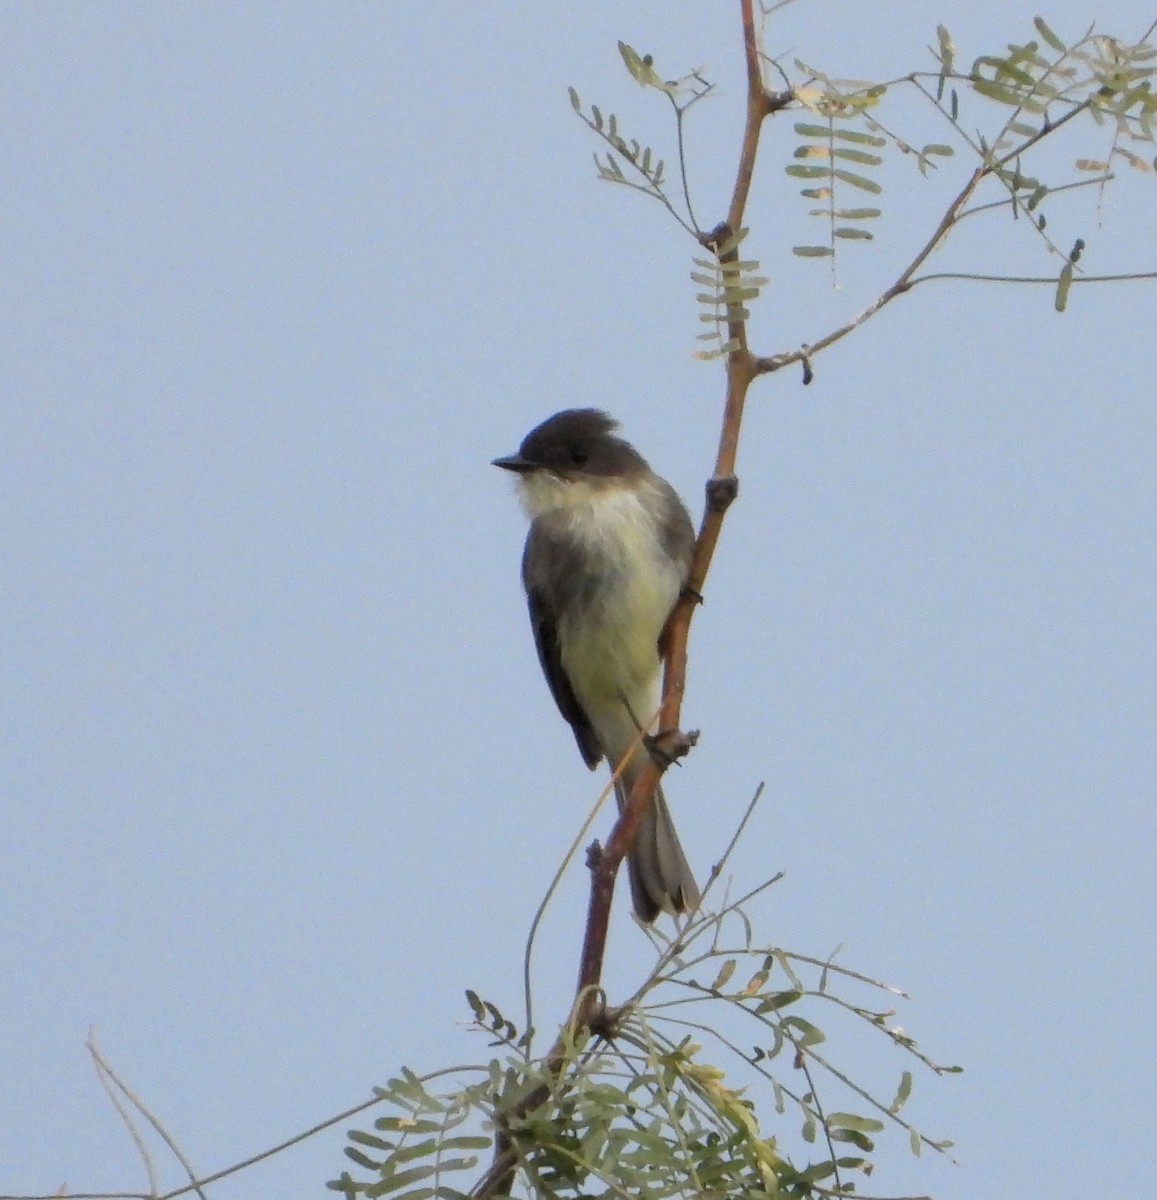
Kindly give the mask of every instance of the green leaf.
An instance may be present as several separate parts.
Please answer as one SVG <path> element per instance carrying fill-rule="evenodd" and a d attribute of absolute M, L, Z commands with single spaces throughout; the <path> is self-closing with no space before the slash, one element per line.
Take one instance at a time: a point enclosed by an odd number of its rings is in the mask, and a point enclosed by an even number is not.
<path fill-rule="evenodd" d="M 793 126 L 794 132 L 800 136 L 805 137 L 825 139 L 829 137 L 830 131 L 828 126 L 815 125 L 801 122 Z"/>
<path fill-rule="evenodd" d="M 797 989 L 803 991 L 803 985 L 794 971 L 786 954 L 781 950 L 775 950 L 769 957 L 773 958 L 775 962 L 779 964 L 781 968 L 788 977 L 793 986 Z"/>
<path fill-rule="evenodd" d="M 997 75 L 1009 79 L 1025 88 L 1032 88 L 1035 82 L 1031 73 L 1022 69 L 1014 63 L 1013 58 L 1001 59 L 986 56 L 984 60 L 992 65 Z"/>
<path fill-rule="evenodd" d="M 937 31 L 939 54 L 943 74 L 949 74 L 952 70 L 955 50 L 951 36 L 947 28 L 943 25 L 937 25 Z"/>
<path fill-rule="evenodd" d="M 838 219 L 851 221 L 873 219 L 882 216 L 882 210 L 875 208 L 858 208 L 844 209 L 834 209 L 833 215 Z"/>
<path fill-rule="evenodd" d="M 1021 107 L 1021 96 L 1009 89 L 1003 86 L 983 78 L 972 78 L 971 83 L 974 90 L 979 94 L 1003 104 L 1015 107 Z"/>
<path fill-rule="evenodd" d="M 883 160 L 881 156 L 868 152 L 850 148 L 836 147 L 831 152 L 834 157 L 845 160 L 873 166 L 881 164 Z"/>
<path fill-rule="evenodd" d="M 841 226 L 834 229 L 833 233 L 835 237 L 850 240 L 873 240 L 874 236 L 871 232 L 851 227 Z"/>
<path fill-rule="evenodd" d="M 420 1180 L 428 1180 L 436 1169 L 431 1166 L 413 1166 L 407 1171 L 399 1171 L 395 1174 L 384 1175 L 380 1185 L 383 1189 L 382 1196 L 387 1192 L 395 1192 L 399 1188 L 403 1188 Z"/>
<path fill-rule="evenodd" d="M 1073 263 L 1069 261 L 1064 264 L 1060 273 L 1054 301 L 1054 307 L 1057 312 L 1062 313 L 1066 310 L 1069 293 L 1073 278 Z"/>
<path fill-rule="evenodd" d="M 442 1138 L 441 1144 L 442 1150 L 486 1150 L 492 1145 L 492 1139 L 482 1135 L 462 1135 L 460 1136 Z"/>
<path fill-rule="evenodd" d="M 920 1157 L 922 1152 L 922 1140 L 918 1132 L 914 1127 L 909 1130 L 909 1146 L 912 1154 L 916 1157 Z"/>
<path fill-rule="evenodd" d="M 718 991 L 726 985 L 734 973 L 737 966 L 737 959 L 728 959 L 722 965 L 715 979 L 710 986 L 709 990 L 714 991 Z M 699 299 L 703 300 L 705 297 L 700 296 Z M 710 302 L 710 298 L 706 298 Z"/>
<path fill-rule="evenodd" d="M 826 1036 L 820 1029 L 804 1018 L 795 1015 L 791 1015 L 784 1018 L 782 1024 L 793 1032 L 794 1040 L 801 1046 L 817 1045 L 825 1041 Z"/>
<path fill-rule="evenodd" d="M 840 1112 L 835 1112 L 827 1115 L 827 1123 L 830 1128 L 852 1129 L 864 1133 L 877 1133 L 882 1131 L 885 1127 L 883 1122 L 875 1118 L 864 1117 L 856 1114 Z"/>
<path fill-rule="evenodd" d="M 890 1113 L 897 1114 L 907 1101 L 911 1093 L 913 1080 L 911 1072 L 906 1070 L 902 1074 L 896 1094 L 888 1109 Z"/>
<path fill-rule="evenodd" d="M 801 1183 L 813 1183 L 830 1176 L 838 1169 L 835 1162 L 829 1160 L 810 1165 L 799 1173 L 798 1178 Z"/>
<path fill-rule="evenodd" d="M 390 1157 L 390 1167 L 394 1166 L 433 1154 L 439 1150 L 440 1141 L 432 1138 L 422 1142 L 410 1144 L 399 1149 Z"/>
<path fill-rule="evenodd" d="M 817 165 L 790 164 L 785 169 L 785 173 L 793 177 L 810 179 L 825 178 L 830 174 L 828 167 Z"/>
<path fill-rule="evenodd" d="M 795 989 L 772 994 L 761 1001 L 754 1010 L 757 1015 L 762 1015 L 768 1012 L 779 1010 L 797 1002 L 802 998 L 803 992 Z M 815 247 L 822 250 L 830 254 L 830 247 Z M 806 248 L 795 247 L 797 253 Z"/>
<path fill-rule="evenodd" d="M 328 1181 L 326 1185 L 330 1190 L 339 1191 L 343 1193 L 348 1197 L 352 1197 L 356 1195 L 359 1189 L 357 1185 L 349 1174 L 343 1171 L 337 1180 Z"/>
<path fill-rule="evenodd" d="M 953 156 L 955 152 L 952 147 L 944 144 L 934 144 L 924 146 L 922 153 L 926 155 L 932 155 L 945 157 L 949 157 Z"/>
<path fill-rule="evenodd" d="M 478 1164 L 478 1155 L 471 1155 L 462 1157 L 451 1158 L 444 1157 L 439 1159 L 437 1170 L 443 1173 L 472 1169 Z"/>
<path fill-rule="evenodd" d="M 676 87 L 663 81 L 655 69 L 650 55 L 641 56 L 631 47 L 623 41 L 618 41 L 618 49 L 629 72 L 640 86 L 656 88 L 669 94 L 674 94 Z"/>
<path fill-rule="evenodd" d="M 645 69 L 642 59 L 633 48 L 620 39 L 617 44 L 620 54 L 630 74 L 642 85 L 646 84 Z"/>
<path fill-rule="evenodd" d="M 873 194 L 878 194 L 882 192 L 882 186 L 875 181 L 849 171 L 838 169 L 832 172 L 835 178 Z"/>
<path fill-rule="evenodd" d="M 372 1148 L 383 1150 L 389 1153 L 395 1150 L 396 1143 L 379 1138 L 374 1135 L 358 1130 L 350 1130 L 347 1135 L 350 1141 Z"/>
<path fill-rule="evenodd" d="M 376 1120 L 374 1124 L 378 1129 L 406 1134 L 435 1133 L 440 1132 L 442 1128 L 441 1122 L 432 1120 L 406 1117 L 384 1117 Z"/>
<path fill-rule="evenodd" d="M 871 145 L 879 147 L 886 145 L 886 138 L 857 130 L 836 129 L 832 131 L 834 137 L 859 144 Z"/>
<path fill-rule="evenodd" d="M 834 255 L 834 250 L 830 247 L 826 246 L 802 245 L 792 246 L 793 253 L 798 256 L 814 258 L 823 257 L 829 257 Z"/>
<path fill-rule="evenodd" d="M 581 112 L 581 103 L 579 95 L 574 87 L 568 87 L 568 92 L 571 104 L 576 112 Z"/>
<path fill-rule="evenodd" d="M 873 1140 L 865 1134 L 849 1128 L 837 1128 L 830 1131 L 829 1136 L 833 1142 L 850 1143 L 867 1153 L 872 1152 L 875 1148 Z"/>

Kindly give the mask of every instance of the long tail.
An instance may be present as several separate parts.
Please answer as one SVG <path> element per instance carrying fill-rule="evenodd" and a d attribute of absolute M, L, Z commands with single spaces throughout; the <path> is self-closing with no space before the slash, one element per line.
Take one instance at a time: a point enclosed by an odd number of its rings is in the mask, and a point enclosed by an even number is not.
<path fill-rule="evenodd" d="M 691 911 L 699 902 L 699 891 L 681 845 L 661 788 L 657 787 L 654 798 L 644 815 L 628 859 L 629 876 L 634 908 L 640 919 L 647 923 L 653 922 L 661 912 L 673 914 Z M 620 809 L 624 806 L 629 785 L 624 774 L 615 787 Z"/>

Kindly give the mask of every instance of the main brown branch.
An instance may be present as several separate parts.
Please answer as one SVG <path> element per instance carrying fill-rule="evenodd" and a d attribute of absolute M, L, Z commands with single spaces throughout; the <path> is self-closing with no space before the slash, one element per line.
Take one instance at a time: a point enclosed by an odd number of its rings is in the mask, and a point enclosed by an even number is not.
<path fill-rule="evenodd" d="M 728 335 L 732 348 L 727 360 L 726 396 L 714 472 L 707 485 L 706 504 L 697 537 L 687 587 L 668 620 L 663 639 L 665 661 L 663 698 L 658 727 L 663 731 L 678 731 L 687 676 L 689 630 L 692 616 L 703 591 L 726 511 L 737 492 L 735 466 L 747 388 L 756 375 L 755 361 L 748 348 L 746 317 L 741 303 L 730 304 L 727 316 Z M 596 1026 L 602 1018 L 600 983 L 616 876 L 667 763 L 653 757 L 635 780 L 620 817 L 605 847 L 592 859 L 590 899 L 572 1022 Z M 725 221 L 703 239 L 725 263 L 738 258 L 738 232 L 742 227 L 764 119 L 790 102 L 785 96 L 767 91 L 762 76 L 753 0 L 740 0 L 747 82 L 745 123 L 732 196 Z M 674 757 L 686 744 L 676 741 Z"/>
<path fill-rule="evenodd" d="M 546 1057 L 547 1072 L 556 1079 L 566 1069 L 568 1033 L 580 1027 L 610 1036 L 616 1014 L 609 1009 L 600 985 L 616 877 L 667 764 L 689 749 L 693 739 L 678 732 L 687 675 L 689 630 L 692 616 L 702 594 L 726 513 L 738 490 L 735 468 L 747 389 L 759 372 L 748 346 L 746 318 L 741 302 L 729 304 L 727 323 L 731 350 L 727 360 L 726 395 L 714 472 L 707 484 L 704 512 L 695 544 L 687 586 L 669 618 L 663 634 L 664 682 L 659 724 L 665 756 L 652 755 L 634 781 L 626 803 L 606 845 L 592 851 L 590 895 L 575 1000 L 564 1031 Z M 753 0 L 740 0 L 747 82 L 745 125 L 727 218 L 702 239 L 724 263 L 738 259 L 738 233 L 742 228 L 764 119 L 791 104 L 791 93 L 770 93 L 763 82 Z M 482 1199 L 508 1194 L 517 1166 L 517 1155 L 507 1134 L 498 1134 L 494 1162 L 471 1194 Z M 549 1100 L 550 1090 L 545 1084 L 523 1097 L 508 1116 L 518 1120 Z"/>

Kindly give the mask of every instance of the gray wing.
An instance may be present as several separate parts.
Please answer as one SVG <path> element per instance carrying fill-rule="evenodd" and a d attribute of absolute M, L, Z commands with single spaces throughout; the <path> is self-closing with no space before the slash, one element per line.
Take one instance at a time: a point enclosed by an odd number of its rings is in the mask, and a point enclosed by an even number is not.
<path fill-rule="evenodd" d="M 565 545 L 549 536 L 538 522 L 534 522 L 528 536 L 523 558 L 523 580 L 526 591 L 531 624 L 540 664 L 555 701 L 562 715 L 571 726 L 581 754 L 587 766 L 593 769 L 603 756 L 592 726 L 577 699 L 562 664 L 557 632 L 559 599 L 550 586 L 550 581 L 565 577 Z"/>
<path fill-rule="evenodd" d="M 696 539 L 695 531 L 689 514 L 679 495 L 669 483 L 661 478 L 656 479 L 665 500 L 665 516 L 661 532 L 661 537 L 665 551 L 681 566 L 684 584 L 689 573 Z"/>

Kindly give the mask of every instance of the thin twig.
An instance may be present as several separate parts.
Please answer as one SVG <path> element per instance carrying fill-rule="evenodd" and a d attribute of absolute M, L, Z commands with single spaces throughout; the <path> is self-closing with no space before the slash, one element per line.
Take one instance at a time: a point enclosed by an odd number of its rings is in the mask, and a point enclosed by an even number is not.
<path fill-rule="evenodd" d="M 118 1086 L 115 1076 L 108 1069 L 95 1044 L 95 1031 L 90 1029 L 87 1044 L 100 1084 L 124 1123 L 144 1165 L 149 1186 L 149 1195 L 154 1196 L 159 1192 L 159 1183 L 152 1158 L 144 1139 L 118 1093 Z"/>
<path fill-rule="evenodd" d="M 765 790 L 765 783 L 761 780 L 747 805 L 720 859 L 713 865 L 710 876 L 701 896 L 700 905 L 722 874 L 723 869 L 738 843 Z"/>
<path fill-rule="evenodd" d="M 962 189 L 951 203 L 928 240 L 894 282 L 870 304 L 852 319 L 813 343 L 809 343 L 795 351 L 756 359 L 753 366 L 756 374 L 770 373 L 796 362 L 814 358 L 815 354 L 840 340 L 861 326 L 894 299 L 910 289 L 916 272 L 945 239 L 957 221 L 960 213 L 982 181 L 993 169 L 989 166 L 982 166 L 975 169 Z"/>
<path fill-rule="evenodd" d="M 684 114 L 685 110 L 671 96 L 671 102 L 675 110 L 676 118 L 677 151 L 680 169 L 682 187 L 684 199 L 691 225 L 697 238 L 700 234 L 699 226 L 694 214 L 687 174 L 685 147 Z"/>
<path fill-rule="evenodd" d="M 312 1127 L 246 1159 L 205 1177 L 197 1182 L 202 1187 L 211 1184 L 248 1168 L 308 1139 L 313 1136 L 368 1109 L 381 1103 L 385 1097 L 376 1096 L 317 1124 Z M 157 1200 L 173 1200 L 194 1190 L 193 1186 L 186 1186 L 161 1195 Z"/>
<path fill-rule="evenodd" d="M 172 1153 L 186 1173 L 190 1182 L 189 1187 L 181 1191 L 193 1190 L 202 1200 L 207 1200 L 197 1180 L 197 1174 L 173 1137 L 133 1091 L 119 1077 L 100 1053 L 96 1046 L 94 1036 L 90 1033 L 87 1046 L 102 1075 L 106 1075 L 152 1127 Z M 150 1184 L 155 1190 L 156 1184 L 151 1165 L 146 1155 L 146 1166 L 149 1172 Z"/>
<path fill-rule="evenodd" d="M 911 280 L 911 286 L 936 280 L 963 280 L 978 282 L 1029 284 L 1048 284 L 1053 286 L 1057 285 L 1057 276 L 1013 276 L 993 275 L 963 272 L 937 272 L 918 276 Z M 1086 275 L 1075 275 L 1071 281 L 1074 286 L 1081 284 L 1151 280 L 1157 279 L 1157 271 L 1114 274 L 1090 276 Z"/>
<path fill-rule="evenodd" d="M 537 909 L 530 928 L 524 953 L 523 972 L 525 1020 L 524 1030 L 528 1035 L 533 1028 L 533 1011 L 531 977 L 531 961 L 534 944 L 538 930 L 547 908 L 564 874 L 594 821 L 600 812 L 645 735 L 645 729 L 651 727 L 657 712 L 646 727 L 639 732 L 614 770 L 611 780 L 605 786 L 564 856 Z M 526 1057 L 530 1055 L 529 1039 L 525 1049 Z"/>
<path fill-rule="evenodd" d="M 696 598 L 701 594 L 729 502 L 734 496 L 734 470 L 746 391 L 755 374 L 747 346 L 746 321 L 740 304 L 731 304 L 728 313 L 729 338 L 738 348 L 729 355 L 727 367 L 727 394 L 714 475 L 694 551 L 686 595 L 676 606 L 664 631 L 665 661 L 663 701 L 659 723 L 661 730 L 678 730 L 686 681 L 688 632 Z M 614 881 L 613 872 L 628 850 L 663 771 L 653 755 L 638 774 L 600 862 L 593 869 L 586 931 L 580 967 L 579 994 L 594 999 L 601 975 Z M 737 239 L 747 201 L 763 121 L 780 103 L 763 88 L 752 0 L 740 0 L 748 86 L 746 122 L 733 193 L 726 224 L 709 236 L 717 247 L 732 243 L 724 255 L 738 256 Z"/>

